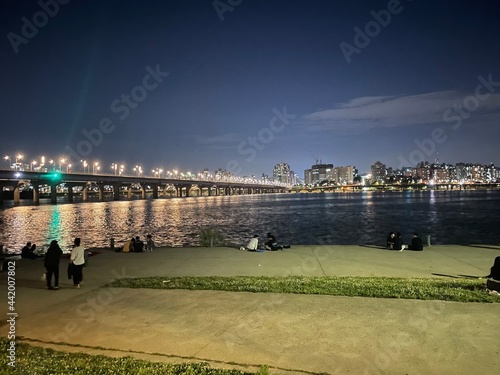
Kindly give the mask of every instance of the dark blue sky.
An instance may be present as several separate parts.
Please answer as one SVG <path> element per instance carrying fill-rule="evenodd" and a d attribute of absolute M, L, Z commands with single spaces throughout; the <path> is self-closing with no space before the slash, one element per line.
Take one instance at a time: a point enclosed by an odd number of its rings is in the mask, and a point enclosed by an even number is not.
<path fill-rule="evenodd" d="M 2 129 L 0 152 L 9 156 L 21 151 L 31 160 L 41 155 L 100 161 L 108 166 L 113 162 L 125 162 L 129 168 L 139 163 L 147 170 L 158 167 L 196 172 L 204 168 L 226 168 L 243 175 L 270 173 L 277 162 L 286 161 L 299 176 L 318 159 L 336 165 L 355 165 L 364 173 L 376 159 L 394 167 L 437 158 L 442 162 L 493 162 L 499 165 L 500 73 L 500 3 L 496 1 L 301 1 L 219 0 L 217 12 L 213 1 L 125 1 L 69 0 L 14 1 L 1 1 L 1 101 Z"/>

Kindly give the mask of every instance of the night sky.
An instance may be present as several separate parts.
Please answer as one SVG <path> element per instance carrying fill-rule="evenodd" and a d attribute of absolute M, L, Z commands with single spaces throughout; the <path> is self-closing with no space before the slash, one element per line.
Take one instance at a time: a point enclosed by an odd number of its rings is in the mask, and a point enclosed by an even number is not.
<path fill-rule="evenodd" d="M 187 171 L 227 169 L 241 176 L 271 174 L 274 164 L 286 161 L 299 176 L 317 160 L 337 166 L 355 165 L 363 174 L 377 159 L 392 167 L 410 166 L 420 161 L 499 163 L 500 80 L 500 1 L 300 1 L 220 0 L 188 1 L 48 0 L 34 1 L 2 0 L 1 5 L 1 124 L 0 153 L 11 156 L 20 151 L 31 161 L 42 155 L 53 158 L 69 157 L 77 167 L 82 159 L 101 162 L 107 170 L 112 162 L 125 163 L 129 169 L 140 163 L 146 171 L 159 167 Z"/>

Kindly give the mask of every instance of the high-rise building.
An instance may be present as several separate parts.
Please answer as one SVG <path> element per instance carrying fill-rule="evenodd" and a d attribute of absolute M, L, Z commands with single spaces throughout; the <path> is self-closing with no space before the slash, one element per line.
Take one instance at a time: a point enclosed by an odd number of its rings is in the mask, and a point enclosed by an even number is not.
<path fill-rule="evenodd" d="M 290 166 L 286 163 L 282 162 L 280 163 L 275 165 L 273 169 L 273 178 L 275 182 L 279 182 L 287 184 L 289 183 L 290 170 Z"/>
<path fill-rule="evenodd" d="M 354 167 L 352 166 L 347 166 L 345 167 L 336 167 L 337 173 L 337 178 L 336 182 L 341 185 L 351 184 L 353 183 L 354 173 Z"/>
<path fill-rule="evenodd" d="M 387 174 L 387 170 L 386 165 L 379 161 L 376 161 L 371 167 L 372 176 L 372 180 L 375 182 L 384 182 Z"/>
<path fill-rule="evenodd" d="M 304 171 L 304 176 L 305 184 L 312 185 L 317 184 L 323 181 L 332 180 L 333 164 L 314 164 L 311 168 Z"/>

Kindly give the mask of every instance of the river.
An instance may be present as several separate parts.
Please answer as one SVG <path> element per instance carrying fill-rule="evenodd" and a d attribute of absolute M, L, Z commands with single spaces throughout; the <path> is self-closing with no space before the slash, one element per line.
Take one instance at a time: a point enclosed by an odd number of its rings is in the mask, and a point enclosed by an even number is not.
<path fill-rule="evenodd" d="M 424 241 L 429 234 L 433 244 L 500 244 L 500 190 L 469 190 L 465 191 L 425 191 L 337 193 L 282 194 L 178 198 L 76 203 L 60 203 L 54 206 L 43 200 L 39 206 L 29 205 L 29 201 L 17 206 L 7 206 L 0 210 L 0 243 L 9 249 L 19 251 L 28 240 L 39 245 L 47 244 L 53 239 L 57 239 L 63 247 L 69 248 L 74 237 L 81 237 L 86 247 L 107 247 L 113 236 L 118 246 L 126 239 L 138 235 L 144 238 L 147 234 L 151 233 L 157 245 L 176 246 L 195 246 L 199 244 L 198 236 L 200 229 L 212 226 L 220 229 L 226 239 L 233 243 L 245 243 L 254 234 L 259 234 L 262 240 L 267 232 L 275 234 L 279 242 L 292 245 L 317 244 L 362 244 L 383 245 L 388 231 L 401 231 L 406 242 L 411 239 L 411 232 L 418 231 Z"/>

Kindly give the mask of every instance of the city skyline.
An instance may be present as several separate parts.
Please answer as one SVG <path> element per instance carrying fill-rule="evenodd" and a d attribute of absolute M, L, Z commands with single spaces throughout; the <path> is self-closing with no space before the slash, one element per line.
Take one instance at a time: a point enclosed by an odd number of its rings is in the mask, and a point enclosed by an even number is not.
<path fill-rule="evenodd" d="M 337 2 L 305 1 L 200 2 L 152 1 L 147 3 L 45 0 L 20 3 L 8 0 L 1 5 L 3 41 L 0 45 L 4 66 L 0 75 L 3 136 L 0 140 L 0 148 L 7 156 L 30 149 L 36 156 L 51 150 L 76 162 L 83 160 L 113 160 L 133 166 L 139 163 L 193 171 L 222 168 L 241 176 L 272 174 L 273 165 L 285 161 L 299 176 L 319 159 L 337 166 L 355 165 L 362 174 L 378 159 L 395 168 L 413 166 L 423 160 L 449 162 L 500 163 L 497 145 L 500 109 L 499 26 L 495 19 L 500 5 L 491 1 L 428 4 L 412 1 Z"/>

